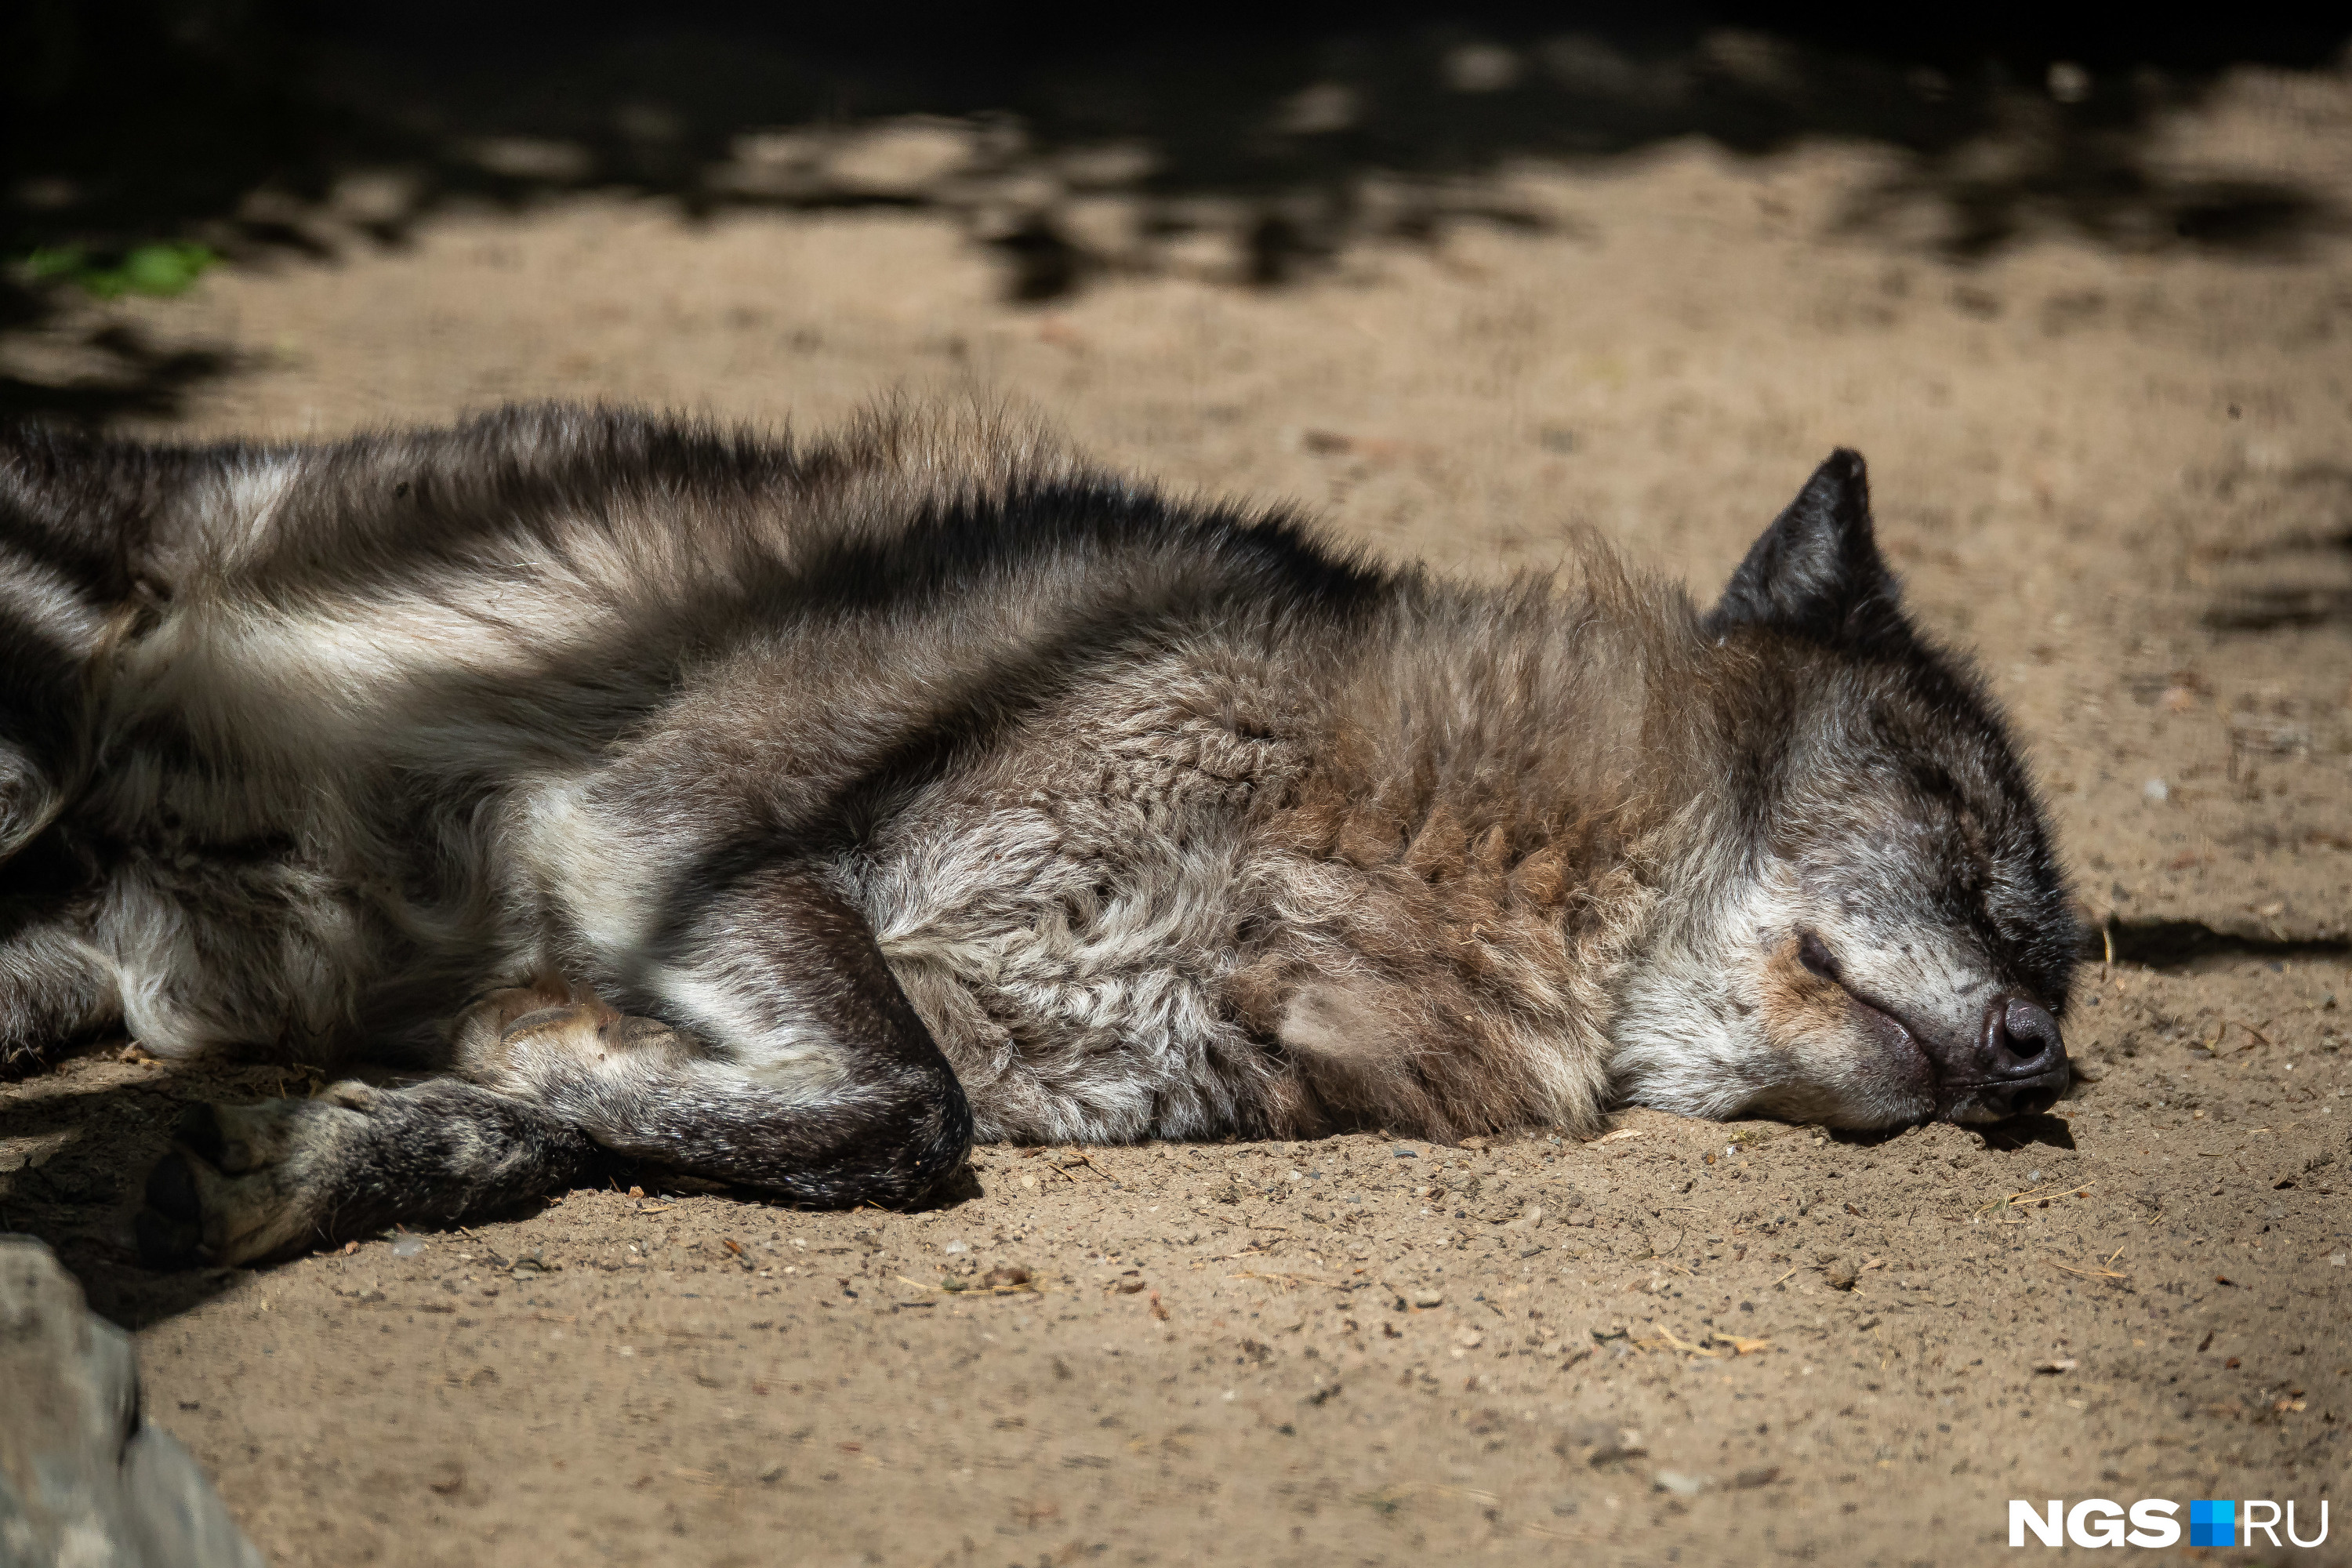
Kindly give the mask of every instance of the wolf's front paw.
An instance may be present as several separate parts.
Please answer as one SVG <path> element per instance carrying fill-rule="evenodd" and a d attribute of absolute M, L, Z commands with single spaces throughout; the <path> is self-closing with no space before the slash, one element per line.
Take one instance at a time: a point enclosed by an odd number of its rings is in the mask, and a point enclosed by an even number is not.
<path fill-rule="evenodd" d="M 335 1196 L 369 1135 L 365 1109 L 378 1091 L 353 1081 L 333 1086 L 315 1100 L 278 1100 L 244 1106 L 205 1105 L 192 1108 L 175 1131 L 173 1149 L 154 1168 L 146 1185 L 146 1206 L 134 1220 L 142 1262 L 156 1268 L 248 1264 L 330 1239 Z"/>

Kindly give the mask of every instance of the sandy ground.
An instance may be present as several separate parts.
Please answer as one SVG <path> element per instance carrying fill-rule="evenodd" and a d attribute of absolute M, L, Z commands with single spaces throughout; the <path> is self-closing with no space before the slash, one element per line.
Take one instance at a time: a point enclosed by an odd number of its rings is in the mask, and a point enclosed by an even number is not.
<path fill-rule="evenodd" d="M 1001 262 L 939 215 L 887 209 L 682 219 L 667 205 L 605 200 L 436 216 L 404 246 L 218 273 L 180 300 L 118 303 L 6 349 L 19 368 L 54 372 L 93 321 L 228 353 L 236 367 L 151 431 L 322 436 L 526 395 L 644 400 L 772 424 L 822 425 L 877 394 L 982 391 L 1042 410 L 1103 458 L 1203 490 L 1297 498 L 1378 550 L 1482 575 L 1540 567 L 1585 526 L 1706 593 L 1832 444 L 1871 457 L 1885 540 L 1927 625 L 1977 651 L 2045 779 L 2088 920 L 2107 932 L 2066 1028 L 2085 1081 L 2054 1114 L 1982 1133 L 1941 1125 L 1866 1139 L 1634 1113 L 1593 1145 L 1534 1131 L 1455 1149 L 1354 1136 L 1315 1144 L 980 1151 L 967 1196 L 929 1214 L 796 1214 L 711 1193 L 584 1191 L 476 1231 L 384 1239 L 264 1271 L 152 1277 L 131 1264 L 123 1222 L 181 1100 L 278 1092 L 275 1070 L 169 1070 L 93 1053 L 0 1088 L 0 1222 L 50 1237 L 106 1310 L 139 1328 L 155 1414 L 194 1448 L 277 1563 L 1503 1562 L 1985 1562 L 2005 1554 L 2008 1499 L 2263 1498 L 2343 1501 L 2352 1382 L 2347 1014 L 2352 1001 L 2352 237 L 2325 222 L 2257 254 L 2036 237 L 1962 268 L 1896 229 L 1842 235 L 1844 204 L 1889 172 L 1885 153 L 1822 143 L 1749 162 L 1681 143 L 1600 167 L 1507 170 L 1496 184 L 1544 226 L 1456 226 L 1437 247 L 1367 240 L 1295 287 L 1250 290 L 1214 234 L 1172 244 L 1046 310 L 1007 303 Z M 2166 131 L 2158 156 L 2206 177 L 2293 181 L 2334 212 L 2352 208 L 2352 80 L 2252 76 Z M 2352 1521 L 2319 1549 L 2257 1557 L 2352 1562 Z"/>

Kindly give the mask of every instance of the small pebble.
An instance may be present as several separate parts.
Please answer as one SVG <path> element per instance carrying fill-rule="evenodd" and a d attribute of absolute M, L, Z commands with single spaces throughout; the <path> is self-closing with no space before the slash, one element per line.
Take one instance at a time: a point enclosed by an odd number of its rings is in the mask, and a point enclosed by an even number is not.
<path fill-rule="evenodd" d="M 1703 1478 L 1675 1471 L 1659 1470 L 1654 1475 L 1654 1484 L 1656 1489 L 1685 1497 L 1696 1497 L 1705 1489 L 1706 1482 Z"/>
<path fill-rule="evenodd" d="M 1444 1297 L 1442 1291 L 1435 1289 L 1424 1288 L 1412 1291 L 1411 1299 L 1414 1307 L 1425 1309 L 1434 1308 L 1443 1304 Z"/>

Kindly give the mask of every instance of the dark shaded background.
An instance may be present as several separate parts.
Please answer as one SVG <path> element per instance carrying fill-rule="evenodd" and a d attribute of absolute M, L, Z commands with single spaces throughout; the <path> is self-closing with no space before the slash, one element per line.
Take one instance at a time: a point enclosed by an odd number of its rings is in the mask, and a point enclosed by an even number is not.
<path fill-rule="evenodd" d="M 2145 144 L 2157 114 L 2198 99 L 2232 62 L 2314 67 L 2338 55 L 2345 33 L 2279 8 L 2118 25 L 2091 5 L 1982 10 L 1888 6 L 1857 16 L 1805 6 L 1349 6 L 1116 8 L 1075 26 L 1063 9 L 1007 16 L 974 6 L 586 3 L 338 5 L 318 0 L 30 0 L 0 20 L 0 333 L 40 329 L 69 284 L 36 281 L 19 261 L 37 247 L 79 243 L 101 262 L 147 240 L 193 237 L 230 258 L 332 244 L 302 220 L 352 171 L 398 170 L 397 199 L 364 222 L 376 243 L 398 244 L 415 221 L 457 198 L 517 205 L 588 188 L 649 193 L 698 214 L 730 205 L 942 205 L 1004 255 L 1014 298 L 1050 300 L 1103 268 L 1022 174 L 1051 167 L 1059 193 L 1113 188 L 1144 198 L 1170 232 L 1193 222 L 1188 197 L 1240 204 L 1254 282 L 1286 282 L 1369 228 L 1436 238 L 1455 216 L 1536 223 L 1477 191 L 1475 176 L 1517 155 L 1604 159 L 1693 134 L 1753 154 L 1809 136 L 1869 140 L 1901 151 L 1900 173 L 1858 198 L 1843 222 L 1864 228 L 1927 200 L 1946 210 L 1940 247 L 1959 258 L 1989 254 L 2042 219 L 2117 246 L 2280 247 L 2330 216 L 2287 184 L 2170 181 L 2148 166 Z M 745 128 L 846 126 L 912 113 L 975 120 L 997 129 L 990 166 L 940 191 L 874 193 L 807 179 L 747 183 L 726 173 Z M 58 384 L 0 375 L 0 409 L 97 421 L 121 411 L 167 412 L 182 388 L 225 367 L 203 353 L 163 353 L 118 324 L 88 341 L 112 372 Z M 1067 153 L 1109 142 L 1149 156 L 1074 175 Z M 1362 186 L 1373 174 L 1418 195 L 1368 210 Z"/>

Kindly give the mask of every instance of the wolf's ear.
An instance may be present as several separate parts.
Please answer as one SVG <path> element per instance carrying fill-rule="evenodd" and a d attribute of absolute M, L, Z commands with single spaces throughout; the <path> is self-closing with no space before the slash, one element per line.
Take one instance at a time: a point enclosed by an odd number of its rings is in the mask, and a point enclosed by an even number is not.
<path fill-rule="evenodd" d="M 1866 470 L 1861 454 L 1841 447 L 1818 468 L 1795 500 L 1753 545 L 1705 624 L 1711 632 L 1746 624 L 1768 626 L 1835 646 L 1863 646 L 1911 636 L 1899 604 L 1897 585 L 1876 548 L 1869 505 Z"/>

